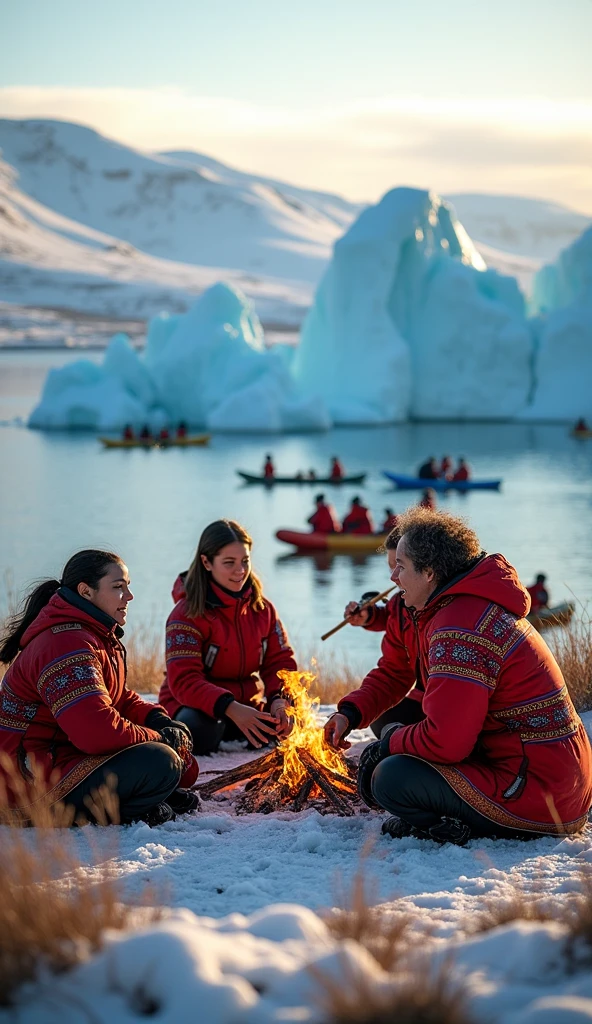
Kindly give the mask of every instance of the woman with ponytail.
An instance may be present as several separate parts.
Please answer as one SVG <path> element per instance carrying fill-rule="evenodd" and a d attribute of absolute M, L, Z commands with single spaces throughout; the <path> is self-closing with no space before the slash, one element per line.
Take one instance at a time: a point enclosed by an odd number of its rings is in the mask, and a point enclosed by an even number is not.
<path fill-rule="evenodd" d="M 174 608 L 168 618 L 166 632 L 166 678 L 159 695 L 160 702 L 177 722 L 184 723 L 191 729 L 194 751 L 199 755 L 215 751 L 222 740 L 245 738 L 256 748 L 289 734 L 290 726 L 278 671 L 297 671 L 297 665 L 285 632 L 273 605 L 263 596 L 261 582 L 251 568 L 252 539 L 244 528 L 234 520 L 213 521 L 202 533 L 194 559 L 188 571 L 178 578 L 173 589 Z"/>
<path fill-rule="evenodd" d="M 93 793 L 114 775 L 121 823 L 140 820 L 157 825 L 197 806 L 197 798 L 181 786 L 192 785 L 197 777 L 197 764 L 191 754 L 191 732 L 181 723 L 173 723 L 162 707 L 148 703 L 127 688 L 125 649 L 121 642 L 129 601 L 133 600 L 127 567 L 118 555 L 100 550 L 83 550 L 74 555 L 64 567 L 61 580 L 47 580 L 37 585 L 27 598 L 23 610 L 12 619 L 0 643 L 0 662 L 10 665 L 0 686 L 0 802 L 27 818 L 22 795 L 27 792 L 26 804 L 38 798 L 51 805 L 61 802 L 73 808 L 76 819 L 93 819 L 89 809 Z"/>

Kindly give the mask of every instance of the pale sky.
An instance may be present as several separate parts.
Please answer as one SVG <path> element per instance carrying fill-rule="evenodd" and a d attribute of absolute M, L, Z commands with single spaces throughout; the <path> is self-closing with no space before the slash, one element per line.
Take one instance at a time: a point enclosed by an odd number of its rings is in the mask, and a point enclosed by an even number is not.
<path fill-rule="evenodd" d="M 97 0 L 1 0 L 0 115 L 10 117 L 51 117 L 82 122 L 124 143 L 147 149 L 191 148 L 242 168 L 363 200 L 375 200 L 390 187 L 401 184 L 429 187 L 444 193 L 462 191 L 507 193 L 548 198 L 592 214 L 592 0 L 296 0 Z"/>

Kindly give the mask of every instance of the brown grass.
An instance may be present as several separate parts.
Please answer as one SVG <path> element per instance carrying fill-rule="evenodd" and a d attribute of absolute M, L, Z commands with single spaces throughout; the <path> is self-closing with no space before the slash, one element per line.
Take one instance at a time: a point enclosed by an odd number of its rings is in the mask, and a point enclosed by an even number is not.
<path fill-rule="evenodd" d="M 140 693 L 158 693 L 162 684 L 165 674 L 164 639 L 163 630 L 156 632 L 151 624 L 136 628 L 124 641 L 127 653 L 127 685 L 133 690 Z"/>
<path fill-rule="evenodd" d="M 139 908 L 121 903 L 115 860 L 108 858 L 94 864 L 92 883 L 78 856 L 70 849 L 71 839 L 61 826 L 72 825 L 73 812 L 62 804 L 49 805 L 43 799 L 45 787 L 36 780 L 27 807 L 28 822 L 33 828 L 2 826 L 2 871 L 0 875 L 0 1005 L 11 1005 L 18 990 L 25 982 L 32 982 L 44 971 L 63 972 L 101 948 L 105 929 L 123 930 L 130 926 Z M 112 781 L 94 793 L 88 804 L 100 825 L 118 821 L 118 805 Z M 154 901 L 147 887 L 142 901 L 144 922 L 158 920 L 161 910 L 150 905 Z M 21 802 L 26 802 L 23 785 L 12 772 L 11 785 Z M 24 824 L 14 816 L 9 823 L 15 826 Z M 9 822 L 9 815 L 5 811 L 4 820 Z"/>
<path fill-rule="evenodd" d="M 410 948 L 417 944 L 417 938 L 411 938 L 410 931 L 414 918 L 400 906 L 388 913 L 371 904 L 367 890 L 368 884 L 362 871 L 358 871 L 353 880 L 350 894 L 345 894 L 343 883 L 339 885 L 340 891 L 338 901 L 340 905 L 324 914 L 323 918 L 331 934 L 338 940 L 353 939 L 365 948 L 385 971 L 393 971 Z"/>
<path fill-rule="evenodd" d="M 345 695 L 360 686 L 363 678 L 361 673 L 349 665 L 344 657 L 332 651 L 314 649 L 306 651 L 300 650 L 296 652 L 297 661 L 302 670 L 309 670 L 314 673 L 315 677 L 309 689 L 311 696 L 319 698 L 321 704 L 335 704 Z"/>
<path fill-rule="evenodd" d="M 468 1014 L 466 993 L 462 983 L 451 981 L 444 967 L 436 971 L 424 967 L 423 971 L 418 968 L 387 990 L 378 991 L 360 978 L 354 976 L 347 989 L 332 982 L 326 982 L 324 1004 L 328 1017 L 329 1024 L 472 1024 L 473 1019 Z"/>
<path fill-rule="evenodd" d="M 592 711 L 592 620 L 585 610 L 582 610 L 577 618 L 573 620 L 568 627 L 553 630 L 547 641 L 558 663 L 575 706 L 579 712 Z"/>

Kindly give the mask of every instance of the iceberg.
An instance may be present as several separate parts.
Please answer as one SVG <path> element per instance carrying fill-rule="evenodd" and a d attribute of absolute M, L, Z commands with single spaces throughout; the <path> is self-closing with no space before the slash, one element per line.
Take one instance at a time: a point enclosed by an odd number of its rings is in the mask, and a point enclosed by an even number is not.
<path fill-rule="evenodd" d="M 532 338 L 525 320 L 523 299 L 515 280 L 488 269 L 449 205 L 433 192 L 399 187 L 387 193 L 376 206 L 365 209 L 343 237 L 335 243 L 333 259 L 317 291 L 314 304 L 304 324 L 300 345 L 294 360 L 294 377 L 303 390 L 324 402 L 335 424 L 366 424 L 404 421 L 411 416 L 428 419 L 497 418 L 512 416 L 525 406 L 531 387 Z"/>
<path fill-rule="evenodd" d="M 533 400 L 523 416 L 528 419 L 572 421 L 579 417 L 592 421 L 592 227 L 560 254 L 555 264 L 543 267 L 535 277 L 532 302 L 534 312 L 538 314 L 535 322 L 535 387 Z"/>
<path fill-rule="evenodd" d="M 111 340 L 101 367 L 85 359 L 49 373 L 40 402 L 29 418 L 30 427 L 71 429 L 75 427 L 104 431 L 121 430 L 128 422 L 137 429 L 148 423 L 153 430 L 184 420 L 190 426 L 209 430 L 279 432 L 287 430 L 326 430 L 331 423 L 322 403 L 301 393 L 290 371 L 290 360 L 265 346 L 262 326 L 244 294 L 227 284 L 219 282 L 203 293 L 185 315 L 170 316 L 160 315 L 150 322 L 145 350 L 141 355 L 132 346 L 126 335 L 118 334 Z"/>

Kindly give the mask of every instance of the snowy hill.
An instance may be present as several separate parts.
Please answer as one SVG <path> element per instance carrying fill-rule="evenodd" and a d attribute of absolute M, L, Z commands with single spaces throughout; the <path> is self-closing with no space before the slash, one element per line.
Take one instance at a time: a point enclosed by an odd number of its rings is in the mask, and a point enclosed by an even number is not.
<path fill-rule="evenodd" d="M 64 122 L 37 120 L 0 120 L 0 145 L 4 161 L 17 170 L 20 190 L 65 217 L 125 241 L 150 255 L 194 265 L 242 270 L 277 278 L 316 283 L 330 254 L 331 246 L 358 211 L 358 207 L 336 197 L 279 188 L 279 184 L 230 171 L 220 174 L 220 165 L 199 166 L 186 159 L 144 153 L 109 140 L 89 128 Z"/>
<path fill-rule="evenodd" d="M 446 195 L 447 200 L 454 205 L 459 219 L 479 249 L 490 247 L 503 253 L 537 260 L 550 261 L 555 259 L 561 250 L 570 245 L 592 222 L 592 218 L 558 204 L 530 198 L 501 195 L 471 194 Z"/>

